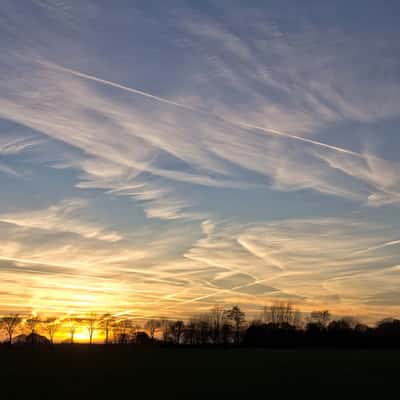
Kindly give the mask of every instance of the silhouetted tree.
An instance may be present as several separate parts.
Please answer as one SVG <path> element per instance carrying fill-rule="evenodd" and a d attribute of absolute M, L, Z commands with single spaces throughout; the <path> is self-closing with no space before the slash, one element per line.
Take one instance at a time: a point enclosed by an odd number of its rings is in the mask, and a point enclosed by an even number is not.
<path fill-rule="evenodd" d="M 196 344 L 195 335 L 195 325 L 193 321 L 189 321 L 185 326 L 184 332 L 183 334 L 185 343 L 188 344 L 192 345 Z"/>
<path fill-rule="evenodd" d="M 22 318 L 17 314 L 11 314 L 9 315 L 1 318 L 0 322 L 3 329 L 5 330 L 8 337 L 8 342 L 11 346 L 12 342 L 13 336 L 22 321 Z"/>
<path fill-rule="evenodd" d="M 221 343 L 222 339 L 222 329 L 227 318 L 226 312 L 220 308 L 216 307 L 211 311 L 210 316 L 211 330 L 212 340 L 214 344 L 216 344 Z"/>
<path fill-rule="evenodd" d="M 44 321 L 43 322 L 43 327 L 44 331 L 48 334 L 49 338 L 51 344 L 54 344 L 54 337 L 59 328 L 60 324 L 57 318 L 51 317 L 53 318 L 48 318 Z"/>
<path fill-rule="evenodd" d="M 355 333 L 359 334 L 360 335 L 364 335 L 368 333 L 370 329 L 367 324 L 359 323 L 355 325 L 354 329 Z"/>
<path fill-rule="evenodd" d="M 326 340 L 326 336 L 327 326 L 331 318 L 329 311 L 325 310 L 321 311 L 315 311 L 311 312 L 308 320 L 310 321 L 306 324 L 305 331 L 307 337 L 311 342 L 313 344 L 322 344 Z"/>
<path fill-rule="evenodd" d="M 331 316 L 328 310 L 325 310 L 321 311 L 314 311 L 310 313 L 310 322 L 313 323 L 318 324 L 322 327 L 326 327 L 329 322 L 331 318 Z"/>
<path fill-rule="evenodd" d="M 284 322 L 282 323 L 273 323 L 271 322 L 266 324 L 262 323 L 253 322 L 246 331 L 244 339 L 244 343 L 248 345 L 263 346 L 289 346 L 291 347 L 299 345 L 303 339 L 303 331 L 295 326 Z"/>
<path fill-rule="evenodd" d="M 287 324 L 295 326 L 299 324 L 300 320 L 300 311 L 296 310 L 291 302 L 287 302 L 281 301 L 283 302 L 277 302 L 271 305 L 269 309 L 268 318 L 268 322 L 277 325 L 283 324 Z"/>
<path fill-rule="evenodd" d="M 239 306 L 235 306 L 231 309 L 226 311 L 226 318 L 231 321 L 234 327 L 235 333 L 235 343 L 239 343 L 240 341 L 240 336 L 241 330 L 245 321 L 245 314 L 240 310 Z"/>
<path fill-rule="evenodd" d="M 255 321 L 253 321 L 248 328 L 245 333 L 244 338 L 244 342 L 246 345 L 257 346 L 262 346 L 267 345 L 267 332 L 266 330 L 267 324 L 261 322 Z"/>
<path fill-rule="evenodd" d="M 400 320 L 396 319 L 389 318 L 381 320 L 377 325 L 376 330 L 376 331 L 378 335 L 383 336 L 389 337 L 398 336 L 400 339 Z"/>
<path fill-rule="evenodd" d="M 171 322 L 169 327 L 173 342 L 176 344 L 179 344 L 183 333 L 184 331 L 184 322 L 180 320 L 172 322 Z"/>
<path fill-rule="evenodd" d="M 66 327 L 69 333 L 70 338 L 69 340 L 70 344 L 73 344 L 74 342 L 74 337 L 76 332 L 77 326 L 77 322 L 78 322 L 76 318 L 71 317 L 66 320 Z"/>
<path fill-rule="evenodd" d="M 343 319 L 334 320 L 330 322 L 327 328 L 328 329 L 328 333 L 336 335 L 344 335 L 349 333 L 352 329 L 352 327 L 349 320 L 342 318 Z"/>
<path fill-rule="evenodd" d="M 200 314 L 198 318 L 197 325 L 199 342 L 202 344 L 208 344 L 212 342 L 212 323 L 209 314 Z"/>
<path fill-rule="evenodd" d="M 152 341 L 151 340 L 149 336 L 146 332 L 141 331 L 137 331 L 134 336 L 134 339 L 133 339 L 136 344 L 143 345 L 148 344 Z"/>
<path fill-rule="evenodd" d="M 319 336 L 327 329 L 323 326 L 323 325 L 317 322 L 310 322 L 306 324 L 305 331 L 309 336 L 314 336 L 312 337 Z"/>
<path fill-rule="evenodd" d="M 105 313 L 100 319 L 99 323 L 99 327 L 104 333 L 105 338 L 104 342 L 106 345 L 109 344 L 110 338 L 110 333 L 111 333 L 114 322 L 114 317 L 109 313 Z"/>
<path fill-rule="evenodd" d="M 162 334 L 162 338 L 164 342 L 167 342 L 169 338 L 170 325 L 170 321 L 168 319 L 162 318 L 160 321 L 160 326 Z"/>
<path fill-rule="evenodd" d="M 136 329 L 134 324 L 133 324 L 132 320 L 128 319 L 122 319 L 124 320 L 117 321 L 114 326 L 114 332 L 115 342 L 119 344 L 126 344 L 130 342 L 131 341 Z"/>
<path fill-rule="evenodd" d="M 171 343 L 198 345 L 243 343 L 252 346 L 285 346 L 289 347 L 300 346 L 318 346 L 367 347 L 374 346 L 390 348 L 400 346 L 400 320 L 390 318 L 380 321 L 374 329 L 349 316 L 331 320 L 328 310 L 310 312 L 305 328 L 298 324 L 300 312 L 287 302 L 278 302 L 265 309 L 262 319 L 255 320 L 245 329 L 245 315 L 237 305 L 223 312 L 221 308 L 216 307 L 208 312 L 194 316 L 186 323 L 180 320 L 172 321 L 165 318 L 161 320 L 150 319 L 144 325 L 149 334 L 140 330 L 136 322 L 129 318 L 117 319 L 110 314 L 105 314 L 98 318 L 94 313 L 82 319 L 72 315 L 62 320 L 53 317 L 41 321 L 35 314 L 23 320 L 17 315 L 0 317 L 0 328 L 7 333 L 9 343 L 54 343 L 54 335 L 61 325 L 69 334 L 69 342 L 74 343 L 75 333 L 78 327 L 85 326 L 89 334 L 89 344 L 93 340 L 95 329 L 102 329 L 105 334 L 105 343 L 109 343 L 109 336 L 112 331 L 114 343 L 133 343 L 142 344 L 154 342 L 156 329 L 161 328 L 163 340 Z M 15 336 L 15 331 L 21 326 L 28 329 L 29 333 Z M 38 333 L 39 327 L 50 337 L 50 342 Z"/>
<path fill-rule="evenodd" d="M 92 313 L 84 319 L 88 333 L 89 337 L 89 344 L 91 345 L 93 340 L 93 336 L 95 331 L 97 328 L 98 319 L 96 315 Z"/>
<path fill-rule="evenodd" d="M 25 320 L 25 325 L 28 329 L 29 333 L 29 336 L 31 340 L 31 344 L 33 345 L 35 340 L 37 327 L 38 327 L 41 322 L 41 321 L 37 316 L 36 314 L 32 314 L 29 318 Z"/>
<path fill-rule="evenodd" d="M 209 314 L 202 314 L 191 318 L 189 322 L 186 325 L 184 333 L 184 339 L 186 343 L 190 344 L 194 344 L 198 345 L 205 344 L 212 342 L 212 332 L 210 316 Z"/>
<path fill-rule="evenodd" d="M 146 320 L 145 327 L 149 333 L 151 340 L 154 340 L 154 338 L 156 330 L 160 328 L 161 327 L 161 323 L 159 320 L 151 319 L 147 321 Z"/>

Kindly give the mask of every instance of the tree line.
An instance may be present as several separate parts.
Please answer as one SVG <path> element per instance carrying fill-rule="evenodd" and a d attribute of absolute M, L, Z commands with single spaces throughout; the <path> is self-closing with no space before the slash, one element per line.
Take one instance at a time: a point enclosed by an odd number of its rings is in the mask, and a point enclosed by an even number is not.
<path fill-rule="evenodd" d="M 100 333 L 104 344 L 150 344 L 198 346 L 220 345 L 228 346 L 287 347 L 315 346 L 384 347 L 400 346 L 400 320 L 389 318 L 380 321 L 373 327 L 364 324 L 351 317 L 334 319 L 328 310 L 314 311 L 305 315 L 290 302 L 279 302 L 266 307 L 259 318 L 248 321 L 244 312 L 237 306 L 227 309 L 215 307 L 210 311 L 193 317 L 186 321 L 163 318 L 148 320 L 141 324 L 130 318 L 118 317 L 108 313 L 102 314 L 89 314 L 82 316 L 70 316 L 62 318 L 41 318 L 36 315 L 23 316 L 16 314 L 6 315 L 0 318 L 0 329 L 8 345 L 17 343 L 44 344 L 54 344 L 56 336 L 62 331 L 64 335 L 63 341 L 71 344 L 75 343 L 75 335 L 78 329 L 85 329 L 88 344 L 92 344 L 96 333 Z"/>

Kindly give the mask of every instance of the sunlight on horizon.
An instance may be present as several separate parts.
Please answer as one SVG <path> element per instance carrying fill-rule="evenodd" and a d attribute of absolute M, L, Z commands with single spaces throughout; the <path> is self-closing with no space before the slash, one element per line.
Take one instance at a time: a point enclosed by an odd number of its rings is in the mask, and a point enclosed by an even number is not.
<path fill-rule="evenodd" d="M 156 7 L 146 2 L 122 2 L 120 6 L 93 0 L 65 2 L 29 0 L 22 2 L 6 1 L 0 3 L 0 282 L 0 315 L 35 313 L 62 318 L 72 315 L 109 313 L 134 319 L 171 318 L 186 320 L 217 307 L 240 306 L 251 318 L 259 316 L 264 306 L 285 299 L 304 311 L 327 310 L 338 316 L 353 315 L 360 320 L 370 322 L 400 314 L 400 164 L 399 149 L 400 97 L 398 4 L 383 6 L 358 0 L 304 4 L 295 1 L 248 4 L 244 2 L 160 2 Z M 78 330 L 76 340 L 86 340 L 85 331 Z"/>

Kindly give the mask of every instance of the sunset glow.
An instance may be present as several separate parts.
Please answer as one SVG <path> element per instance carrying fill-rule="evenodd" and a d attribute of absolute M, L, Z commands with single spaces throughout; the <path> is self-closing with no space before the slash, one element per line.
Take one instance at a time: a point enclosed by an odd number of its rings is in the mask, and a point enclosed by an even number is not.
<path fill-rule="evenodd" d="M 4 1 L 0 5 L 0 314 L 39 315 L 63 319 L 55 338 L 60 342 L 69 340 L 67 317 L 91 314 L 131 318 L 139 323 L 149 318 L 188 318 L 218 307 L 238 305 L 251 316 L 259 316 L 265 305 L 286 299 L 305 311 L 327 309 L 334 315 L 353 315 L 366 322 L 400 314 L 400 134 L 399 28 L 391 12 L 381 10 L 378 2 L 363 16 L 352 2 L 327 2 L 313 9 L 258 3 L 208 2 L 160 3 L 156 9 L 145 2 L 125 2 L 121 9 L 106 1 Z M 75 342 L 87 342 L 90 335 L 82 322 L 73 334 Z M 101 328 L 94 331 L 93 342 L 105 341 Z"/>

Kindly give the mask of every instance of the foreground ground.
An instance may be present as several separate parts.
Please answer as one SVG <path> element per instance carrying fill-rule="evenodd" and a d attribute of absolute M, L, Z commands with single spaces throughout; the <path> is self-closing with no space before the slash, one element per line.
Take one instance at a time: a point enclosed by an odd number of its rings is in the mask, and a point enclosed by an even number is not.
<path fill-rule="evenodd" d="M 159 397 L 158 394 L 220 392 L 259 392 L 267 389 L 273 384 L 303 384 L 314 385 L 319 383 L 334 384 L 395 384 L 398 378 L 400 351 L 356 350 L 296 350 L 228 349 L 148 348 L 138 348 L 127 346 L 101 346 L 65 345 L 47 349 L 15 347 L 11 349 L 4 348 L 0 350 L 2 389 L 2 398 L 9 399 L 32 398 L 51 399 L 70 398 L 96 398 L 95 394 L 116 393 L 124 388 L 131 391 L 127 398 L 134 398 L 143 393 L 150 399 Z"/>

